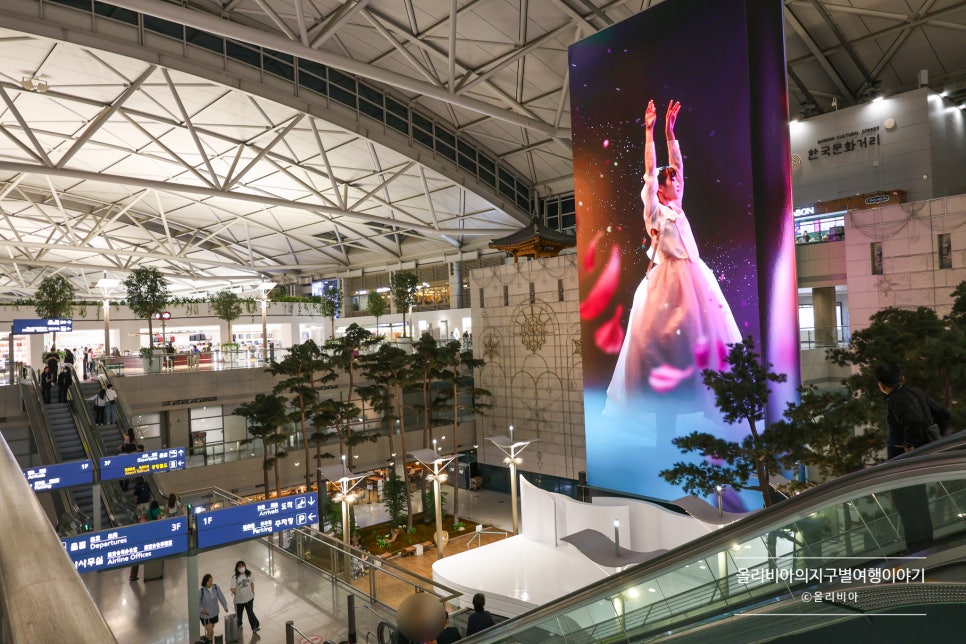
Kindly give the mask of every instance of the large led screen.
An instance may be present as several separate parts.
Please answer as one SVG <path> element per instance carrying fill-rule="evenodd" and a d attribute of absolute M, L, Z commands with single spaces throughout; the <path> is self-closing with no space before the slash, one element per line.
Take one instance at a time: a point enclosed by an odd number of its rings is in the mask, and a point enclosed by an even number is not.
<path fill-rule="evenodd" d="M 781 9 L 780 0 L 669 0 L 570 47 L 571 94 L 581 311 L 588 483 L 593 487 L 673 500 L 684 493 L 657 476 L 659 471 L 687 459 L 670 441 L 697 430 L 737 440 L 747 434 L 747 427 L 725 425 L 700 375 L 704 368 L 722 369 L 729 345 L 750 334 L 764 357 L 789 376 L 790 384 L 776 391 L 772 417 L 792 397 L 798 377 L 794 265 Z M 653 149 L 649 155 L 645 146 L 647 124 L 653 122 Z M 732 510 L 744 509 L 737 495 L 725 499 Z"/>

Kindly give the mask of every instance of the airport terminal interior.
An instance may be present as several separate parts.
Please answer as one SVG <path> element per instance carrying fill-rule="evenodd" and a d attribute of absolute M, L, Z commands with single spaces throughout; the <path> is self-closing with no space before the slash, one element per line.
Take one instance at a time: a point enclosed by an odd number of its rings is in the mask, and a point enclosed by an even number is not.
<path fill-rule="evenodd" d="M 810 486 L 762 510 L 762 493 L 723 489 L 695 495 L 657 474 L 679 454 L 669 440 L 726 426 L 700 402 L 709 395 L 700 373 L 746 335 L 786 378 L 775 390 L 790 403 L 799 385 L 838 392 L 857 367 L 828 359 L 889 310 L 922 311 L 949 326 L 962 325 L 966 273 L 966 3 L 960 0 L 721 0 L 713 10 L 702 0 L 4 0 L 0 13 L 0 326 L 11 326 L 0 346 L 0 474 L 13 522 L 0 531 L 0 641 L 199 642 L 205 633 L 198 601 L 209 572 L 232 606 L 232 572 L 243 560 L 255 583 L 254 622 L 244 617 L 239 642 L 358 642 L 436 641 L 443 607 L 463 635 L 480 591 L 496 623 L 467 642 L 542 642 L 908 640 L 928 629 L 951 637 L 966 614 L 966 440 L 953 433 L 914 452 L 828 480 L 815 467 L 790 467 L 780 479 Z M 666 363 L 635 377 L 632 339 L 647 336 L 645 305 L 680 256 L 720 315 L 721 336 L 696 340 L 683 367 Z M 287 386 L 276 366 L 293 362 L 311 341 L 341 366 L 311 388 L 330 415 L 284 418 L 261 403 Z M 392 372 L 391 350 L 450 361 L 419 378 Z M 661 403 L 637 408 L 615 392 L 619 373 Z M 157 278 L 165 292 L 159 308 L 131 277 Z M 70 291 L 69 310 L 37 306 L 58 289 Z M 960 418 L 962 392 L 930 391 Z M 656 218 L 682 232 L 676 251 L 652 224 Z M 166 532 L 141 523 L 155 499 Z M 410 506 L 420 529 L 391 525 Z M 662 394 L 695 386 L 673 410 Z M 213 635 L 228 643 L 224 608 Z M 433 597 L 420 631 L 416 605 Z M 778 420 L 784 405 L 775 404 L 758 419 Z M 932 526 L 923 542 L 913 538 L 913 525 Z M 966 358 L 951 351 L 950 374 Z M 359 533 L 340 531 L 349 515 Z"/>

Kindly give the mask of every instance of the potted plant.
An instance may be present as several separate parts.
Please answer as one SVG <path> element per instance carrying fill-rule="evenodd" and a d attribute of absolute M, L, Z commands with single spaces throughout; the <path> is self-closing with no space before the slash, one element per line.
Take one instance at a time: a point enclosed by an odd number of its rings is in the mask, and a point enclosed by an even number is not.
<path fill-rule="evenodd" d="M 233 366 L 238 362 L 239 351 L 239 347 L 238 343 L 232 342 L 226 342 L 221 344 L 222 360 Z"/>
<path fill-rule="evenodd" d="M 143 347 L 139 349 L 139 354 L 142 360 L 142 366 L 145 373 L 160 373 L 161 369 L 161 357 L 155 355 L 155 351 L 150 347 Z"/>

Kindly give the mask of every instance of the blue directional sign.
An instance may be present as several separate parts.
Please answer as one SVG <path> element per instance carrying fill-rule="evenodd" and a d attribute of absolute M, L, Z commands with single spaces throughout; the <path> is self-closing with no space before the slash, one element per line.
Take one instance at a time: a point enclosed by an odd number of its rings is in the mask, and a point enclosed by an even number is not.
<path fill-rule="evenodd" d="M 64 547 L 79 572 L 88 572 L 138 564 L 155 559 L 186 552 L 188 547 L 187 517 L 168 518 L 65 538 L 61 540 Z"/>
<path fill-rule="evenodd" d="M 44 491 L 80 485 L 89 485 L 93 483 L 93 464 L 90 459 L 68 462 L 22 470 L 33 491 Z"/>
<path fill-rule="evenodd" d="M 186 449 L 182 447 L 177 447 L 140 453 L 115 455 L 110 457 L 103 457 L 99 459 L 100 471 L 100 479 L 104 481 L 153 474 L 186 468 Z"/>
<path fill-rule="evenodd" d="M 43 334 L 57 332 L 72 332 L 72 319 L 13 319 L 13 332 L 15 335 L 24 334 Z"/>
<path fill-rule="evenodd" d="M 274 532 L 302 527 L 307 527 L 319 521 L 318 496 L 316 492 L 311 492 L 232 507 L 202 512 L 197 515 L 198 547 L 205 548 L 266 535 Z"/>

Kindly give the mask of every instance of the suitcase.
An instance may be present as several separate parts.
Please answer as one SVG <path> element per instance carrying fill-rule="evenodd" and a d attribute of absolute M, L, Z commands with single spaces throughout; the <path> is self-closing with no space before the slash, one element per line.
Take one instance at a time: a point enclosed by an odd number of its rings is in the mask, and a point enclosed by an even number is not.
<path fill-rule="evenodd" d="M 241 638 L 240 629 L 238 625 L 236 615 L 230 612 L 226 612 L 224 621 L 225 625 L 224 631 L 225 633 L 224 638 L 225 644 L 241 643 Z"/>
<path fill-rule="evenodd" d="M 160 560 L 149 560 L 143 564 L 144 581 L 155 580 L 163 579 L 163 570 L 164 562 Z"/>

